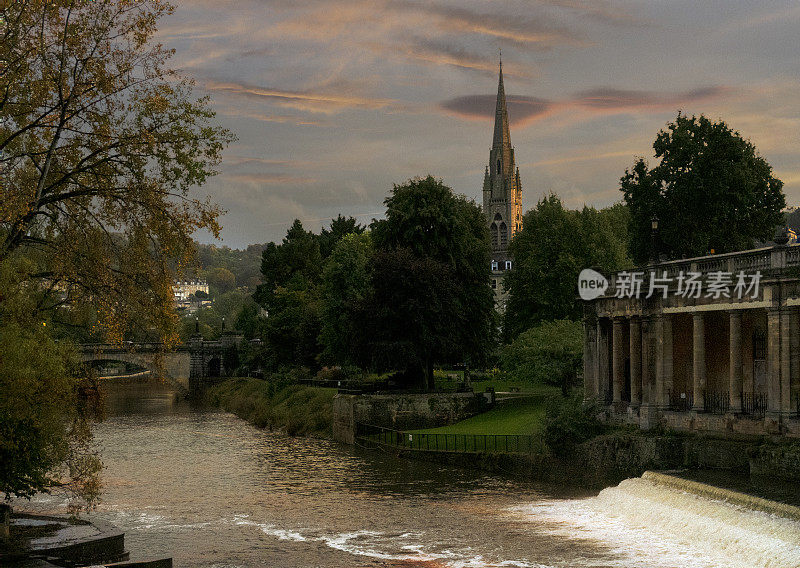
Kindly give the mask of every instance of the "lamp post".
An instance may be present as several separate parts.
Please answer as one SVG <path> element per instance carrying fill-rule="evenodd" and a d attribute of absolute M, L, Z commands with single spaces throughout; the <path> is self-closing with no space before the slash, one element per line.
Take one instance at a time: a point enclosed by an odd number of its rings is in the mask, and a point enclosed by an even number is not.
<path fill-rule="evenodd" d="M 651 219 L 651 259 L 653 264 L 656 264 L 659 260 L 659 256 L 657 242 L 657 237 L 658 233 L 659 223 L 658 217 L 654 215 Z"/>

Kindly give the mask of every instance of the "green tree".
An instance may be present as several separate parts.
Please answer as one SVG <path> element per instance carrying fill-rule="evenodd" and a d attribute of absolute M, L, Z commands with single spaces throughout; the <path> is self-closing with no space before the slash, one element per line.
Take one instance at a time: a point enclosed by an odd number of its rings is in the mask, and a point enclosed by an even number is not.
<path fill-rule="evenodd" d="M 355 218 L 338 215 L 337 218 L 332 220 L 329 229 L 323 227 L 318 238 L 320 245 L 320 251 L 323 259 L 327 259 L 331 254 L 340 240 L 347 235 L 352 234 L 362 234 L 366 228 L 358 224 Z"/>
<path fill-rule="evenodd" d="M 767 241 L 773 237 L 776 226 L 783 222 L 781 211 L 785 204 L 781 181 L 773 176 L 772 168 L 757 152 L 755 147 L 722 122 L 712 122 L 704 116 L 697 117 L 678 114 L 676 120 L 659 132 L 653 145 L 659 164 L 650 170 L 645 159 L 639 159 L 621 179 L 621 189 L 630 212 L 630 251 L 635 262 L 642 264 L 652 258 L 651 219 L 659 218 L 658 253 L 673 258 L 705 255 L 711 251 L 726 252 L 751 248 L 756 241 Z"/>
<path fill-rule="evenodd" d="M 514 380 L 562 387 L 563 395 L 567 395 L 571 387 L 577 385 L 577 380 L 583 359 L 583 336 L 582 323 L 566 319 L 542 322 L 522 333 L 510 344 L 503 347 L 501 351 L 501 365 Z"/>
<path fill-rule="evenodd" d="M 320 350 L 317 340 L 320 329 L 318 284 L 321 276 L 322 262 L 318 239 L 313 233 L 305 230 L 299 220 L 295 220 L 280 245 L 269 243 L 262 254 L 262 284 L 257 288 L 255 299 L 267 312 L 264 328 L 264 340 L 272 351 L 276 365 L 303 365 L 313 368 L 318 365 L 317 358 Z"/>
<path fill-rule="evenodd" d="M 371 292 L 371 263 L 372 249 L 370 235 L 353 232 L 342 237 L 327 260 L 322 276 L 321 295 L 321 320 L 320 343 L 323 348 L 320 359 L 324 362 L 334 364 L 356 364 L 361 361 L 362 337 L 361 329 L 364 324 L 364 304 Z"/>
<path fill-rule="evenodd" d="M 566 210 L 559 197 L 553 193 L 541 199 L 535 208 L 524 215 L 522 229 L 511 242 L 510 250 L 515 262 L 502 283 L 510 291 L 504 318 L 504 337 L 511 340 L 527 329 L 543 321 L 567 318 L 577 320 L 581 315 L 581 304 L 577 297 L 577 279 L 581 269 L 593 267 L 606 272 L 630 266 L 626 253 L 627 240 L 627 209 L 619 204 L 599 211 L 588 206 L 580 210 Z"/>
<path fill-rule="evenodd" d="M 382 353 L 403 352 L 408 353 L 406 366 L 411 376 L 422 371 L 423 383 L 433 386 L 432 366 L 434 361 L 443 363 L 465 361 L 471 364 L 482 364 L 492 347 L 495 326 L 492 292 L 488 285 L 489 236 L 481 209 L 473 202 L 455 194 L 440 181 L 429 176 L 410 180 L 404 185 L 396 186 L 386 201 L 386 219 L 373 222 L 371 229 L 376 255 L 372 278 L 375 294 L 371 311 L 374 325 L 370 328 L 374 335 L 371 343 L 380 343 Z M 392 263 L 397 263 L 396 276 L 392 276 Z M 391 290 L 396 285 L 397 296 L 393 298 Z M 408 255 L 419 261 L 413 263 Z"/>
<path fill-rule="evenodd" d="M 233 291 L 236 289 L 236 276 L 229 270 L 222 267 L 217 267 L 209 271 L 206 276 L 209 287 L 210 295 L 213 297 L 218 297 Z"/>

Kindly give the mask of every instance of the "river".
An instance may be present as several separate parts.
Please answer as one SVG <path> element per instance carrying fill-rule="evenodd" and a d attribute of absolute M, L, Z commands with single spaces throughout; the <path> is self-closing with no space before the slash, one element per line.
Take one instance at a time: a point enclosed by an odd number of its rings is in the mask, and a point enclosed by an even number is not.
<path fill-rule="evenodd" d="M 633 479 L 594 495 L 571 493 L 482 473 L 397 458 L 342 446 L 327 440 L 292 438 L 253 427 L 230 414 L 195 408 L 177 400 L 173 391 L 158 384 L 110 384 L 107 393 L 108 418 L 95 429 L 105 466 L 103 501 L 88 518 L 102 519 L 123 528 L 132 559 L 172 556 L 176 567 L 248 568 L 253 567 L 589 567 L 800 567 L 800 523 L 758 513 Z M 27 506 L 42 511 L 62 511 L 65 505 L 59 496 L 38 496 Z"/>

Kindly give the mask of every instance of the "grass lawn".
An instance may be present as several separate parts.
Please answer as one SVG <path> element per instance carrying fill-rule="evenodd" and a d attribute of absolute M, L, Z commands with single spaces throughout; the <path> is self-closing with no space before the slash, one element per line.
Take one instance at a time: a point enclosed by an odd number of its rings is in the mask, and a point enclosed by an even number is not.
<path fill-rule="evenodd" d="M 544 417 L 546 401 L 550 396 L 560 396 L 560 389 L 556 387 L 531 386 L 531 395 L 523 398 L 508 400 L 497 405 L 492 409 L 486 412 L 448 426 L 413 431 L 417 433 L 442 434 L 482 434 L 505 435 L 535 435 L 540 433 Z"/>

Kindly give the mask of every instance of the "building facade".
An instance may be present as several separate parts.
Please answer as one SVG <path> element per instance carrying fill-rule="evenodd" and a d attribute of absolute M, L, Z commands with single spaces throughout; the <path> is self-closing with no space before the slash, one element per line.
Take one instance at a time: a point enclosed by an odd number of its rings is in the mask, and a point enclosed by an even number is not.
<path fill-rule="evenodd" d="M 658 425 L 676 429 L 749 434 L 800 435 L 800 245 L 775 245 L 759 249 L 653 264 L 641 269 L 611 274 L 608 287 L 598 298 L 585 303 L 584 334 L 584 370 L 585 394 L 603 404 L 610 416 L 648 428 Z"/>
<path fill-rule="evenodd" d="M 504 308 L 507 295 L 503 287 L 502 282 L 505 271 L 511 268 L 512 260 L 508 253 L 508 245 L 511 239 L 522 226 L 522 191 L 518 169 L 515 163 L 514 150 L 511 144 L 508 117 L 501 62 L 500 67 L 492 148 L 489 157 L 489 163 L 485 170 L 483 189 L 483 211 L 486 217 L 491 237 L 491 285 L 495 294 L 495 305 L 501 312 Z"/>

